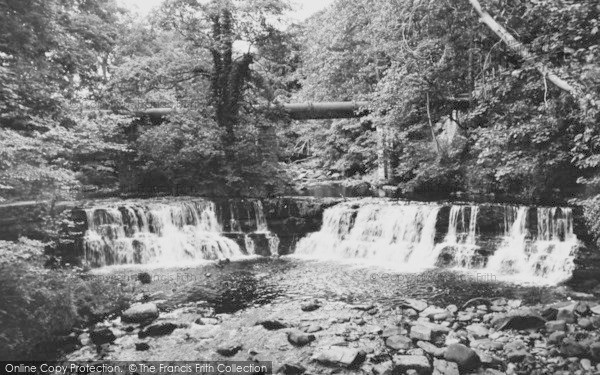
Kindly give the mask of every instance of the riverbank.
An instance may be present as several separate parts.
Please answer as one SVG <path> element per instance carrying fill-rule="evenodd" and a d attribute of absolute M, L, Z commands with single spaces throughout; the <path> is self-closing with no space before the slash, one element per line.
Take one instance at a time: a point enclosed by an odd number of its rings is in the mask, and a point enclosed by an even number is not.
<path fill-rule="evenodd" d="M 97 324 L 92 328 L 81 331 L 78 337 L 83 346 L 65 358 L 75 361 L 101 360 L 105 361 L 206 360 L 272 361 L 276 372 L 288 374 L 317 373 L 357 373 L 380 374 L 403 373 L 430 374 L 576 374 L 593 373 L 600 360 L 600 306 L 594 296 L 578 294 L 583 300 L 566 299 L 548 304 L 526 304 L 522 299 L 492 298 L 472 299 L 463 304 L 435 305 L 421 299 L 405 298 L 391 304 L 347 302 L 317 298 L 302 298 L 290 300 L 276 300 L 228 313 L 216 311 L 214 305 L 206 301 L 188 302 L 169 307 L 164 293 L 139 295 L 137 302 L 120 316 Z"/>
<path fill-rule="evenodd" d="M 427 374 L 443 367 L 448 374 L 456 373 L 452 355 L 445 352 L 456 350 L 474 360 L 476 353 L 482 366 L 461 373 L 532 373 L 537 365 L 541 375 L 561 370 L 573 373 L 574 369 L 597 365 L 594 343 L 598 341 L 600 295 L 576 292 L 564 286 L 518 285 L 499 281 L 491 275 L 436 269 L 410 273 L 352 262 L 314 260 L 294 257 L 257 257 L 235 262 L 208 262 L 171 268 L 143 266 L 112 266 L 85 272 L 77 269 L 43 270 L 39 283 L 48 286 L 39 292 L 52 291 L 53 299 L 45 299 L 41 305 L 47 317 L 36 322 L 60 322 L 62 326 L 48 325 L 38 330 L 40 335 L 29 338 L 28 354 L 13 358 L 26 359 L 39 358 L 44 348 L 56 349 L 57 343 L 63 343 L 64 360 L 248 360 L 273 361 L 275 370 L 293 374 L 301 368 L 307 373 L 387 373 L 409 368 Z M 59 314 L 65 311 L 75 311 L 66 318 Z M 522 341 L 517 348 L 507 344 Z M 466 301 L 485 296 L 465 305 Z M 34 320 L 41 315 L 31 314 Z"/>
<path fill-rule="evenodd" d="M 76 349 L 80 344 L 73 330 L 91 326 L 111 316 L 115 316 L 127 306 L 132 298 L 134 289 L 130 286 L 95 277 L 90 277 L 81 269 L 72 267 L 66 268 L 56 268 L 48 262 L 50 258 L 44 255 L 44 244 L 40 242 L 21 238 L 18 242 L 0 241 L 0 359 L 41 360 L 52 360 Z"/>

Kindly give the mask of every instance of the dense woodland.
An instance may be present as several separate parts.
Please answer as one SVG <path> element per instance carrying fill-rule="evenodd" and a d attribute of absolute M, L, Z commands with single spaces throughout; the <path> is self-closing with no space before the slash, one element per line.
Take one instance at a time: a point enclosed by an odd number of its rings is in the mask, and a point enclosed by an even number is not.
<path fill-rule="evenodd" d="M 583 199 L 593 212 L 600 209 L 599 191 L 600 137 L 598 108 L 600 93 L 600 4 L 586 0 L 482 0 L 481 7 L 522 45 L 507 45 L 484 23 L 471 0 L 375 0 L 340 1 L 298 25 L 285 18 L 290 6 L 280 0 L 216 1 L 165 0 L 160 9 L 145 19 L 119 8 L 115 0 L 4 0 L 0 2 L 0 106 L 0 199 L 11 201 L 27 199 L 72 199 L 86 195 L 180 193 L 256 196 L 287 193 L 294 182 L 290 167 L 317 168 L 331 175 L 397 186 L 403 194 L 435 192 L 443 196 L 462 191 L 538 200 Z M 362 99 L 371 103 L 368 117 L 348 120 L 289 121 L 276 104 L 299 101 L 337 101 Z M 136 111 L 154 107 L 178 108 L 164 123 L 134 116 Z M 377 177 L 379 135 L 384 134 L 389 173 L 386 182 Z M 554 84 L 552 74 L 575 88 L 572 92 Z"/>
<path fill-rule="evenodd" d="M 369 182 L 372 186 L 392 186 L 405 196 L 426 193 L 443 198 L 462 192 L 537 202 L 568 202 L 584 206 L 591 231 L 600 241 L 600 4 L 595 0 L 478 0 L 413 0 L 337 0 L 329 8 L 298 24 L 288 20 L 289 5 L 280 0 L 166 0 L 153 15 L 143 18 L 118 6 L 117 0 L 0 0 L 0 203 L 37 199 L 52 201 L 111 196 L 143 196 L 177 194 L 260 197 L 294 193 L 299 175 L 316 174 L 329 180 Z M 47 353 L 34 346 L 52 334 L 97 321 L 98 316 L 118 310 L 130 289 L 44 268 L 43 244 L 22 239 L 20 244 L 0 242 L 0 284 L 0 325 L 11 328 L 0 333 L 0 357 L 53 358 L 62 342 L 46 342 Z M 307 101 L 367 101 L 367 116 L 357 119 L 291 121 L 277 104 Z M 162 122 L 137 114 L 140 110 L 163 107 L 177 110 Z M 505 30 L 505 35 L 481 20 L 483 11 Z"/>

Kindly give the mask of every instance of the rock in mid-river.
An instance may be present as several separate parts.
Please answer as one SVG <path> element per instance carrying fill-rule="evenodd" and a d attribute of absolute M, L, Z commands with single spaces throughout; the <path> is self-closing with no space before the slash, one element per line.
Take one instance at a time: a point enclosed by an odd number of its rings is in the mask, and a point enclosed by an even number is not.
<path fill-rule="evenodd" d="M 101 345 L 105 344 L 110 343 L 116 340 L 116 337 L 112 331 L 108 328 L 99 328 L 99 329 L 92 330 L 90 334 L 90 338 L 93 343 L 97 345 Z"/>
<path fill-rule="evenodd" d="M 313 360 L 323 364 L 332 365 L 330 364 L 341 365 L 347 367 L 355 367 L 364 361 L 366 357 L 366 353 L 355 349 L 334 346 L 323 350 L 313 356 Z"/>
<path fill-rule="evenodd" d="M 132 306 L 126 310 L 122 313 L 121 320 L 125 323 L 143 323 L 147 324 L 158 318 L 159 312 L 157 306 L 153 303 L 146 303 L 144 304 L 137 304 Z"/>
<path fill-rule="evenodd" d="M 290 331 L 292 332 L 288 332 L 287 337 L 288 341 L 292 344 L 296 346 L 303 346 L 308 344 L 315 340 L 315 336 L 311 334 L 306 334 L 302 332 L 296 331 Z"/>
<path fill-rule="evenodd" d="M 179 326 L 173 323 L 158 323 L 147 327 L 138 334 L 139 338 L 142 338 L 150 336 L 162 336 L 170 334 Z"/>
<path fill-rule="evenodd" d="M 460 344 L 452 344 L 448 346 L 444 355 L 445 360 L 448 361 L 457 363 L 460 369 L 466 371 L 473 370 L 480 366 L 480 359 L 476 352 L 468 347 L 464 345 Z"/>

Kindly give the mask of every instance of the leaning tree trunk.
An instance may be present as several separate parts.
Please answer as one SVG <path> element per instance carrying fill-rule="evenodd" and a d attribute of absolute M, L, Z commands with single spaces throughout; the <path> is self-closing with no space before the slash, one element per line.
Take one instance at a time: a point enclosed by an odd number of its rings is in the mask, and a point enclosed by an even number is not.
<path fill-rule="evenodd" d="M 535 67 L 543 77 L 559 88 L 570 93 L 573 97 L 579 101 L 581 108 L 587 109 L 589 100 L 592 105 L 596 106 L 595 102 L 585 95 L 583 91 L 560 77 L 553 72 L 546 66 L 540 62 L 536 62 L 536 56 L 531 53 L 522 43 L 517 40 L 502 26 L 491 17 L 487 12 L 483 10 L 478 0 L 468 0 L 479 16 L 481 22 L 487 25 L 509 48 L 523 59 L 535 62 Z"/>

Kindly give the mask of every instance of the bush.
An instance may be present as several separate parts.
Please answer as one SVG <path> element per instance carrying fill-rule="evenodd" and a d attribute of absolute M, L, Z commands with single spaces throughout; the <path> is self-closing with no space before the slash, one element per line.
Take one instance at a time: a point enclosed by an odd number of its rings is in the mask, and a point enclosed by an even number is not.
<path fill-rule="evenodd" d="M 46 259 L 43 253 L 43 243 L 22 239 L 17 243 L 0 241 L 0 326 L 3 327 L 0 333 L 0 358 L 12 360 L 52 360 L 57 358 L 67 343 L 73 345 L 74 339 L 68 337 L 73 328 L 96 321 L 107 314 L 123 309 L 126 305 L 126 293 L 119 285 L 97 278 L 83 279 L 76 270 L 49 270 L 42 267 Z"/>
<path fill-rule="evenodd" d="M 589 199 L 577 202 L 583 206 L 584 210 L 584 218 L 586 222 L 587 227 L 596 245 L 600 246 L 600 220 L 598 220 L 600 217 L 600 194 Z"/>

